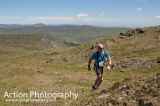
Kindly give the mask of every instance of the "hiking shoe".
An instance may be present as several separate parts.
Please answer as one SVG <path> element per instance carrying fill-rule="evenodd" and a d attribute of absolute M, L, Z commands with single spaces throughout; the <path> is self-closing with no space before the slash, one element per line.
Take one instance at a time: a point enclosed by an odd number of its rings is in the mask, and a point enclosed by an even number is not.
<path fill-rule="evenodd" d="M 92 89 L 92 90 L 96 90 L 97 89 L 93 84 Z"/>

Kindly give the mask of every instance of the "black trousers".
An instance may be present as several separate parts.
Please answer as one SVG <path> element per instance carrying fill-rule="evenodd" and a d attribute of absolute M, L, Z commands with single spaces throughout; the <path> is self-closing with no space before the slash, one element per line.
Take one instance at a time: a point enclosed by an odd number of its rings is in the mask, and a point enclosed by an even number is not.
<path fill-rule="evenodd" d="M 94 69 L 96 73 L 97 76 L 101 74 L 102 76 L 103 74 L 104 67 L 101 67 L 94 65 Z"/>

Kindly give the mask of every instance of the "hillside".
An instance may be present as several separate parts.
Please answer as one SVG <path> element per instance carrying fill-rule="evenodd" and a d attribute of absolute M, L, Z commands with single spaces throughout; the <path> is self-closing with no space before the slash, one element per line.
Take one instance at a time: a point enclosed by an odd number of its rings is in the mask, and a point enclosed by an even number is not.
<path fill-rule="evenodd" d="M 84 42 L 92 39 L 96 37 L 100 37 L 106 35 L 110 36 L 113 35 L 118 34 L 116 33 L 122 32 L 127 30 L 127 28 L 105 27 L 85 26 L 87 25 L 55 25 L 56 26 L 52 25 L 39 24 L 27 25 L 5 25 L 1 24 L 0 27 L 0 33 L 1 35 L 5 34 L 10 35 L 19 34 L 23 35 L 32 34 L 41 34 L 39 35 L 50 37 L 56 39 L 67 40 L 71 41 Z"/>
<path fill-rule="evenodd" d="M 58 48 L 52 47 L 46 47 L 39 49 L 42 45 L 38 43 L 39 36 L 30 36 L 29 40 L 32 44 L 25 43 L 26 39 L 29 39 L 27 34 L 27 38 L 23 37 L 18 40 L 9 36 L 2 36 L 0 44 L 0 65 L 1 71 L 0 79 L 1 95 L 3 96 L 6 89 L 10 91 L 15 89 L 19 91 L 28 92 L 31 88 L 32 90 L 45 91 L 52 90 L 53 92 L 64 91 L 72 91 L 78 93 L 78 100 L 69 99 L 65 100 L 58 97 L 56 102 L 28 103 L 24 103 L 14 102 L 16 103 L 5 102 L 5 98 L 1 97 L 0 105 L 9 106 L 16 106 L 20 104 L 20 106 L 36 106 L 34 105 L 43 106 L 100 106 L 158 106 L 160 101 L 159 102 L 160 94 L 159 95 L 160 87 L 160 80 L 159 76 L 160 70 L 160 26 L 155 27 L 149 27 L 141 29 L 131 29 L 125 32 L 120 30 L 117 35 L 108 37 L 110 36 L 107 35 L 99 38 L 93 39 L 82 44 L 74 46 L 64 47 Z M 91 91 L 91 86 L 95 79 L 95 72 L 87 70 L 87 62 L 89 54 L 92 52 L 91 47 L 97 42 L 102 42 L 112 55 L 113 64 L 111 73 L 105 69 L 104 76 L 104 80 L 100 88 L 96 91 Z M 12 41 L 21 42 L 14 44 Z M 41 28 L 46 26 L 40 26 Z"/>

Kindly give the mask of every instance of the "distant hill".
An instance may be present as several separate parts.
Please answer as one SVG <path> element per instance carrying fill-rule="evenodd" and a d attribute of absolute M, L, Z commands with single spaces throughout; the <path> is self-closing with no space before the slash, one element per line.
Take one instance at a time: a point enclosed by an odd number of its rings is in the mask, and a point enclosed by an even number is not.
<path fill-rule="evenodd" d="M 35 34 L 35 33 L 37 34 L 48 35 L 52 37 L 63 39 L 73 40 L 78 41 L 87 41 L 91 39 L 99 36 L 110 35 L 114 35 L 120 32 L 126 31 L 128 29 L 126 28 L 122 28 L 116 27 L 118 28 L 106 27 L 98 27 L 92 26 L 80 25 L 82 26 L 74 25 L 56 25 L 58 26 L 51 25 L 47 25 L 40 23 L 36 24 L 30 25 L 18 25 L 12 24 L 14 25 L 8 25 L 0 24 L 0 34 L 32 34 L 32 33 Z"/>
<path fill-rule="evenodd" d="M 0 24 L 0 38 L 1 44 L 4 44 L 13 46 L 13 45 L 17 46 L 21 45 L 24 46 L 29 45 L 33 48 L 35 44 L 37 46 L 35 47 L 40 47 L 44 46 L 46 47 L 58 46 L 76 46 L 80 44 L 78 43 L 83 43 L 94 39 L 98 37 L 101 37 L 105 35 L 109 36 L 116 35 L 121 32 L 123 32 L 127 30 L 127 28 L 121 28 L 103 27 L 99 27 L 83 25 L 48 25 L 41 23 L 36 23 L 38 24 L 26 25 L 22 25 L 12 24 L 10 25 Z"/>

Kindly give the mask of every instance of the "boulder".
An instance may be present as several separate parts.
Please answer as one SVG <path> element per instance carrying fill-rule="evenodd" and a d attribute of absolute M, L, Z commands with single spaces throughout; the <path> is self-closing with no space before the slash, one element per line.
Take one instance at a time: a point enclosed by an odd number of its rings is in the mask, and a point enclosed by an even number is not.
<path fill-rule="evenodd" d="M 135 29 L 135 32 L 139 34 L 143 34 L 144 32 L 144 30 L 140 28 L 136 28 L 138 29 Z"/>
<path fill-rule="evenodd" d="M 120 38 L 122 38 L 122 39 L 126 37 L 129 37 L 134 36 L 138 34 L 142 34 L 146 31 L 142 30 L 144 29 L 138 28 L 137 29 L 129 30 L 128 31 L 124 33 L 120 33 Z"/>

